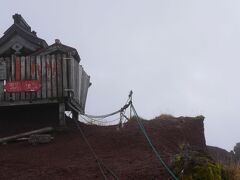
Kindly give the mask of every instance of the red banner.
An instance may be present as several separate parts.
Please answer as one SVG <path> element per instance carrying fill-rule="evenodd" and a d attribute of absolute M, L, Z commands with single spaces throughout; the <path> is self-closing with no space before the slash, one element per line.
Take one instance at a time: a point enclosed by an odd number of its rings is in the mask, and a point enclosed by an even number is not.
<path fill-rule="evenodd" d="M 25 80 L 21 81 L 10 81 L 5 84 L 4 89 L 5 92 L 13 92 L 11 93 L 20 92 L 35 92 L 39 90 L 40 90 L 41 86 L 40 81 L 36 80 Z"/>

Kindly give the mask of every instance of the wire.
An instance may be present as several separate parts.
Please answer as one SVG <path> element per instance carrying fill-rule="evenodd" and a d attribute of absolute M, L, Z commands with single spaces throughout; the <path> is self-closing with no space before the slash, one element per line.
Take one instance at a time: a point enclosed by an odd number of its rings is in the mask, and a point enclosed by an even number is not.
<path fill-rule="evenodd" d="M 100 116 L 94 115 L 83 114 L 87 117 L 92 118 L 104 118 L 112 116 L 121 112 L 121 109 L 119 110 L 109 114 L 103 115 L 98 115 Z"/>
<path fill-rule="evenodd" d="M 87 139 L 85 135 L 79 125 L 78 122 L 77 122 L 74 120 L 77 126 L 77 127 L 81 134 L 85 142 L 89 148 L 91 152 L 94 156 L 94 158 L 95 158 L 99 168 L 105 180 L 107 180 L 107 178 L 100 163 L 98 158 L 95 152 L 90 144 Z"/>
<path fill-rule="evenodd" d="M 137 113 L 135 108 L 132 103 L 132 90 L 129 95 L 129 97 L 125 105 L 120 109 L 112 113 L 111 113 L 104 115 L 96 116 L 98 115 L 92 115 L 84 114 L 85 118 L 83 116 L 81 116 L 86 122 L 90 123 L 95 122 L 104 123 L 102 120 L 105 118 L 112 116 L 116 114 L 120 113 L 120 123 L 119 121 L 120 125 L 122 123 L 122 119 L 121 119 L 123 116 L 126 120 L 130 120 L 125 116 L 126 109 L 130 106 L 130 115 L 132 110 L 136 117 L 139 126 L 149 144 L 156 156 L 159 161 L 171 176 L 174 180 L 178 180 L 178 178 L 176 176 L 167 165 L 162 158 L 160 154 L 152 142 L 146 131 L 146 130 L 142 122 Z M 118 177 L 108 168 L 99 160 L 95 152 L 90 144 L 87 139 L 79 125 L 77 121 L 75 120 L 76 123 L 78 128 L 79 129 L 84 140 L 88 146 L 95 158 L 97 162 L 102 174 L 105 180 L 106 179 L 107 179 L 106 175 L 104 173 L 102 166 L 109 172 L 110 172 L 112 176 L 116 179 L 118 179 Z M 75 110 L 79 110 L 75 108 L 74 108 L 70 102 L 68 105 Z M 93 121 L 90 122 L 85 119 L 87 118 Z M 97 120 L 93 118 L 101 118 L 101 120 Z M 111 121 L 114 122 L 115 120 Z"/>
<path fill-rule="evenodd" d="M 124 111 L 125 110 L 132 104 L 132 102 L 129 96 L 129 99 L 128 99 L 126 104 L 120 109 L 112 113 L 111 113 L 104 115 L 93 115 L 83 114 L 86 116 L 90 118 L 104 118 L 109 117 Z"/>
<path fill-rule="evenodd" d="M 178 180 L 178 178 L 176 176 L 170 169 L 161 157 L 158 151 L 153 144 L 149 136 L 148 135 L 144 126 L 136 111 L 134 106 L 132 105 L 131 104 L 132 108 L 132 109 L 134 113 L 137 118 L 136 118 L 140 128 L 142 131 L 150 146 L 154 152 L 157 158 L 164 167 L 172 177 L 174 180 Z"/>
<path fill-rule="evenodd" d="M 86 116 L 84 117 L 88 118 L 90 121 L 94 122 L 105 123 L 109 123 L 114 122 L 120 119 L 119 118 L 119 117 L 112 120 L 101 121 L 104 119 L 101 120 L 90 118 Z M 81 115 L 82 118 L 84 115 Z"/>
<path fill-rule="evenodd" d="M 97 163 L 102 175 L 103 175 L 104 179 L 107 180 L 107 176 L 105 175 L 103 167 L 104 169 L 105 167 L 105 171 L 106 170 L 111 174 L 113 178 L 117 180 L 119 179 L 117 175 L 102 162 L 98 157 L 96 153 L 87 139 L 77 120 L 75 119 L 73 119 L 76 124 L 76 125 L 82 136 L 85 142 L 89 148 L 91 152 L 96 160 Z"/>

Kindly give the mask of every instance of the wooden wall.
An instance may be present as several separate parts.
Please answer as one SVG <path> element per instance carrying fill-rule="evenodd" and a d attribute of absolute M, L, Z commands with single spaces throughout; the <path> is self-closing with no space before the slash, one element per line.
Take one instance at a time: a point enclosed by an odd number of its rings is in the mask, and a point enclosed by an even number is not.
<path fill-rule="evenodd" d="M 56 99 L 60 99 L 64 97 L 69 97 L 71 89 L 73 92 L 73 98 L 84 110 L 85 106 L 88 89 L 90 82 L 90 77 L 86 73 L 81 65 L 74 59 L 66 55 L 57 54 L 57 55 L 36 56 L 20 57 L 13 56 L 10 58 L 0 58 L 0 106 L 1 102 L 20 101 L 28 101 L 31 99 L 36 100 L 42 100 L 46 99 L 51 100 Z M 39 80 L 41 84 L 41 89 L 36 92 L 32 92 L 10 93 L 4 92 L 4 80 L 9 81 L 32 80 Z"/>

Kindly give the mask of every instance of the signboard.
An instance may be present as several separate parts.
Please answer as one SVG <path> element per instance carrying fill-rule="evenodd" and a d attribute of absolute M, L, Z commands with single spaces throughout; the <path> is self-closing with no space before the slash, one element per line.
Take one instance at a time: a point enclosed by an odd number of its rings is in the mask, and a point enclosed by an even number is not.
<path fill-rule="evenodd" d="M 2 60 L 0 60 L 0 80 L 5 80 L 7 79 L 6 75 L 7 75 L 6 69 L 7 70 L 6 66 L 6 62 Z"/>
<path fill-rule="evenodd" d="M 40 81 L 36 80 L 24 80 L 22 81 L 14 81 L 6 82 L 6 84 L 4 86 L 4 91 L 7 92 L 15 93 L 18 92 L 35 92 L 39 90 L 40 90 L 41 86 Z"/>

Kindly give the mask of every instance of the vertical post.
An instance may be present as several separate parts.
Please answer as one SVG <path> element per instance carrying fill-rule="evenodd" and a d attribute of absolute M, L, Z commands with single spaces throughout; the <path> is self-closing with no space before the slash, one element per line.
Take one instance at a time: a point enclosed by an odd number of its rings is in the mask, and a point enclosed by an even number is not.
<path fill-rule="evenodd" d="M 119 128 L 122 128 L 123 126 L 122 122 L 123 116 L 121 111 L 120 114 L 120 119 L 119 124 Z"/>
<path fill-rule="evenodd" d="M 72 113 L 73 119 L 78 121 L 79 120 L 79 116 L 78 112 L 74 111 L 72 111 Z"/>
<path fill-rule="evenodd" d="M 63 103 L 59 103 L 59 122 L 60 126 L 65 126 L 66 125 L 65 116 L 65 104 Z"/>
<path fill-rule="evenodd" d="M 130 106 L 130 115 L 129 119 L 133 118 L 132 117 L 132 97 L 133 91 L 131 90 L 129 94 L 129 98 L 131 103 Z"/>

